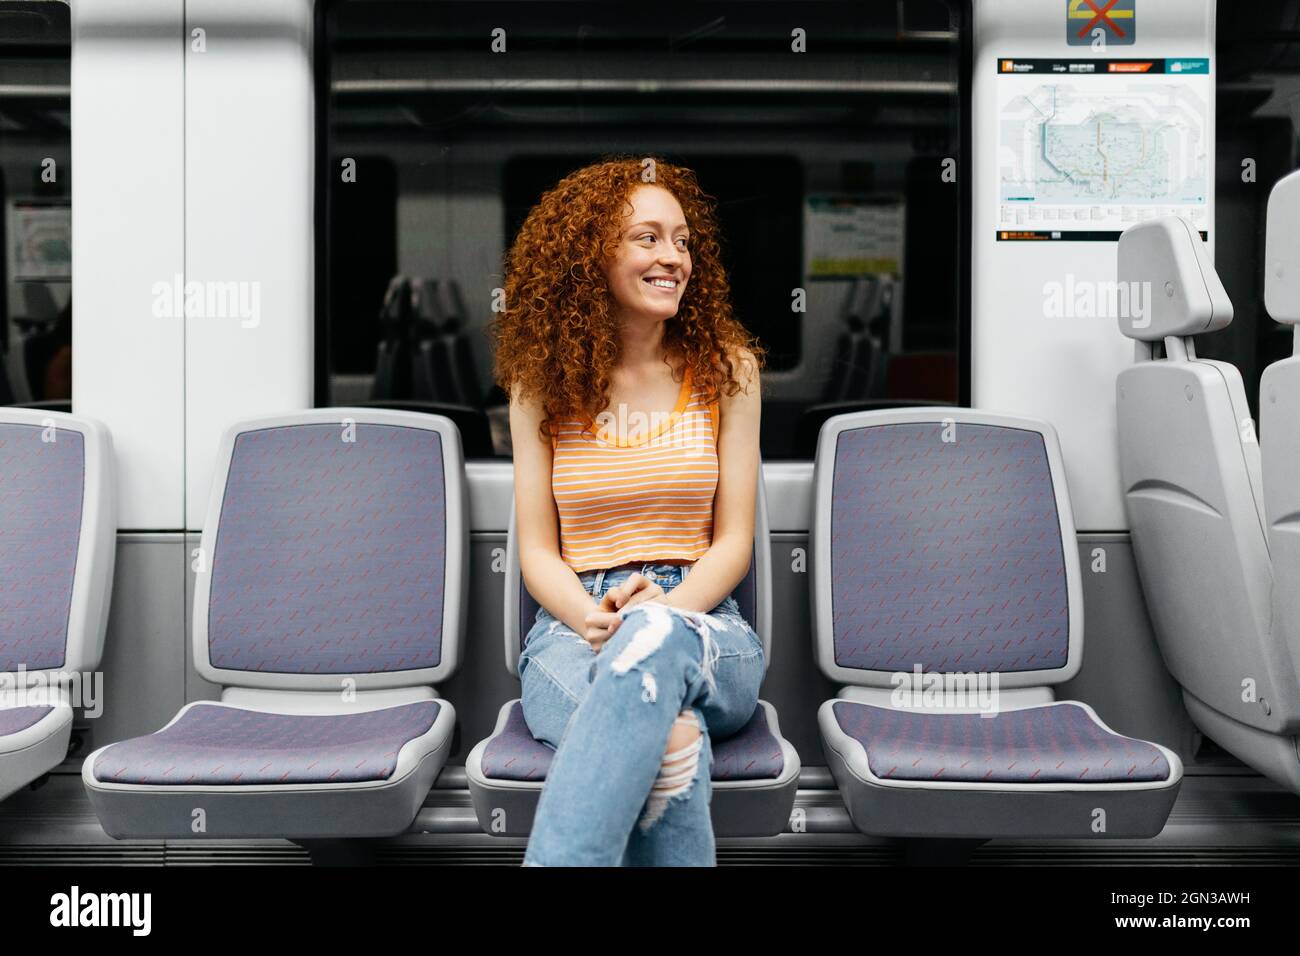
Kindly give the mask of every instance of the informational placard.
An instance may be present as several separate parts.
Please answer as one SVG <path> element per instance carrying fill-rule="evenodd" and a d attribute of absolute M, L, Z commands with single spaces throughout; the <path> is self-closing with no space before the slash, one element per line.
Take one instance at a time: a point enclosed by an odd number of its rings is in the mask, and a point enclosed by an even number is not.
<path fill-rule="evenodd" d="M 14 281 L 35 280 L 69 280 L 71 276 L 71 206 L 65 201 L 30 201 L 12 200 L 7 205 L 7 227 L 8 273 Z"/>
<path fill-rule="evenodd" d="M 807 198 L 805 210 L 805 275 L 812 279 L 853 278 L 866 275 L 899 275 L 903 243 L 903 204 L 897 196 L 873 197 L 834 195 L 812 195 Z"/>
<path fill-rule="evenodd" d="M 973 406 L 1049 421 L 1060 438 L 1076 527 L 1082 532 L 1121 532 L 1128 529 L 1118 455 L 1115 379 L 1134 362 L 1134 345 L 1118 330 L 1117 245 L 1124 228 L 1162 215 L 1184 216 L 1199 230 L 1213 256 L 1215 241 L 1216 0 L 974 0 L 971 123 L 971 351 L 971 399 Z"/>
<path fill-rule="evenodd" d="M 1164 59 L 1051 59 L 1004 57 L 997 60 L 998 144 L 998 194 L 997 241 L 1115 241 L 1129 225 L 1159 216 L 1183 215 L 1207 236 L 1210 158 L 1209 107 L 1211 91 L 1208 58 Z"/>

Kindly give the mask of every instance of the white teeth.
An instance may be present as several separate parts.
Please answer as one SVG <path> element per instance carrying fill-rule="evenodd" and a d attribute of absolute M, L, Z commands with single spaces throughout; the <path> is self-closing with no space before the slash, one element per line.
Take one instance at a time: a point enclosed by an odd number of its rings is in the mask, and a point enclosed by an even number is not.
<path fill-rule="evenodd" d="M 672 289 L 676 287 L 676 282 L 672 280 L 656 279 L 649 279 L 649 283 L 656 286 L 664 288 Z"/>

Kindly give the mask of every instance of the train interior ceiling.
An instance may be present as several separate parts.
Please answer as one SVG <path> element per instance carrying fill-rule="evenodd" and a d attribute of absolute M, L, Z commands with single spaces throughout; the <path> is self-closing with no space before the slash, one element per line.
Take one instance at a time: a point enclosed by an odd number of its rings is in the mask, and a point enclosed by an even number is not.
<path fill-rule="evenodd" d="M 382 862 L 519 863 L 526 840 L 485 830 L 472 798 L 465 762 L 520 687 L 501 659 L 506 521 L 511 509 L 511 435 L 486 333 L 510 240 L 541 195 L 567 173 L 607 155 L 657 155 L 692 168 L 718 207 L 734 314 L 769 350 L 763 381 L 761 449 L 770 526 L 771 660 L 763 690 L 801 764 L 791 823 L 773 837 L 720 836 L 719 863 L 893 863 L 933 856 L 989 864 L 1300 863 L 1300 797 L 1251 767 L 1195 724 L 1161 655 L 1127 527 L 1080 517 L 1075 546 L 1086 571 L 1105 550 L 1105 574 L 1081 574 L 1086 647 L 1077 675 L 1055 688 L 1057 699 L 1087 702 L 1114 732 L 1164 745 L 1182 760 L 1184 781 L 1164 829 L 1151 839 L 1001 839 L 920 843 L 866 834 L 854 823 L 830 768 L 817 713 L 842 687 L 817 667 L 807 566 L 814 506 L 813 463 L 822 426 L 837 415 L 905 408 L 970 407 L 978 394 L 971 363 L 980 346 L 972 242 L 974 0 L 798 3 L 794 22 L 808 34 L 808 53 L 789 57 L 790 3 L 657 3 L 648 17 L 612 3 L 320 1 L 311 14 L 307 211 L 313 224 L 297 253 L 313 269 L 300 324 L 246 375 L 289 379 L 301 382 L 299 408 L 359 407 L 443 414 L 460 429 L 470 500 L 466 638 L 457 669 L 437 690 L 455 705 L 456 725 L 445 764 L 406 833 L 343 850 L 278 839 L 111 839 L 100 826 L 83 786 L 82 763 L 93 750 L 160 729 L 188 702 L 219 699 L 221 688 L 196 671 L 191 650 L 196 574 L 190 559 L 201 537 L 217 430 L 247 415 L 232 410 L 286 411 L 284 392 L 235 396 L 243 373 L 190 341 L 165 344 L 154 403 L 143 394 L 155 370 L 132 361 L 132 400 L 182 408 L 169 463 L 177 492 L 156 503 L 135 465 L 124 469 L 111 607 L 103 657 L 103 715 L 76 714 L 66 760 L 0 803 L 0 863 L 285 863 L 354 852 Z M 79 297 L 75 335 L 71 287 L 83 264 L 73 261 L 74 165 L 101 155 L 73 149 L 76 11 L 59 2 L 0 0 L 0 185 L 4 291 L 0 299 L 0 405 L 104 417 L 121 449 L 114 417 L 134 414 L 124 399 L 97 404 L 106 374 L 73 378 L 110 339 L 89 333 L 97 309 Z M 1198 355 L 1238 367 L 1254 419 L 1263 369 L 1292 352 L 1291 334 L 1264 310 L 1264 244 L 1269 186 L 1297 167 L 1300 87 L 1300 0 L 1218 5 L 1213 27 L 1214 264 L 1235 310 L 1232 325 L 1197 339 Z M 208 0 L 189 0 L 175 42 L 194 56 L 193 28 L 209 13 L 206 56 L 222 56 L 222 44 L 271 42 L 223 19 Z M 211 255 L 197 211 L 219 200 L 194 201 L 178 234 L 196 256 Z M 484 39 L 504 26 L 509 53 L 492 56 Z M 205 121 L 186 98 L 183 139 Z M 139 327 L 118 327 L 118 349 L 135 349 Z M 199 72 L 188 97 L 206 94 Z M 219 392 L 232 374 L 228 407 Z"/>

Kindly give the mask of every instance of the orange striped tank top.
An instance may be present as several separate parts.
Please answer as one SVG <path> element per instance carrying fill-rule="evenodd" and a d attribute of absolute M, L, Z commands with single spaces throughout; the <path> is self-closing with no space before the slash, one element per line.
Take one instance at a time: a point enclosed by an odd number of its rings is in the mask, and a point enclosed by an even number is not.
<path fill-rule="evenodd" d="M 705 405 L 687 366 L 674 412 L 655 422 L 652 416 L 632 414 L 621 424 L 613 413 L 605 412 L 597 419 L 557 421 L 553 444 L 552 487 L 559 515 L 561 557 L 575 572 L 614 567 L 631 561 L 694 562 L 706 552 L 712 543 L 714 498 L 719 476 L 717 452 L 718 404 Z M 623 436 L 634 430 L 640 437 L 630 440 Z M 638 427 L 651 417 L 649 429 Z"/>

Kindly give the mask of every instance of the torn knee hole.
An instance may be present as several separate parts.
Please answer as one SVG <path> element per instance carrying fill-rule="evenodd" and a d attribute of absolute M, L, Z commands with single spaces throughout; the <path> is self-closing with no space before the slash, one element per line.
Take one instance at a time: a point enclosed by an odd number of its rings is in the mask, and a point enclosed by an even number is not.
<path fill-rule="evenodd" d="M 685 798 L 698 772 L 700 755 L 703 745 L 703 733 L 692 711 L 684 711 L 676 719 L 670 735 L 668 747 L 657 777 L 652 786 L 647 802 L 645 814 L 640 822 L 641 829 L 647 830 L 661 817 L 670 799 L 680 800 Z"/>
<path fill-rule="evenodd" d="M 676 719 L 669 738 L 668 747 L 654 786 L 656 790 L 678 792 L 685 790 L 695 775 L 703 742 L 703 735 L 692 712 L 684 710 Z"/>

